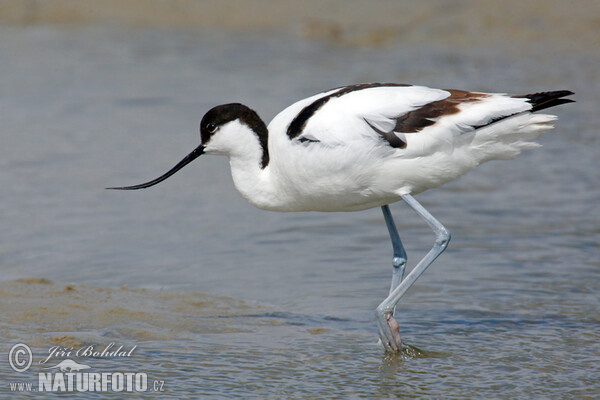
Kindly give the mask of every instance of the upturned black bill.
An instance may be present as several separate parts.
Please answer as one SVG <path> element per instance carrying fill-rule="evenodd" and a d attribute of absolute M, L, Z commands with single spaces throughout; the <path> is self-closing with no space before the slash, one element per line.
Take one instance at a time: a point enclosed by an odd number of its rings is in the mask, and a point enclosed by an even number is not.
<path fill-rule="evenodd" d="M 115 187 L 110 187 L 105 189 L 118 190 L 134 190 L 146 188 L 157 184 L 165 180 L 169 177 L 174 174 L 185 166 L 204 153 L 204 146 L 200 145 L 184 158 L 176 165 L 170 170 L 161 176 L 155 179 L 148 182 L 136 185 L 131 186 Z"/>

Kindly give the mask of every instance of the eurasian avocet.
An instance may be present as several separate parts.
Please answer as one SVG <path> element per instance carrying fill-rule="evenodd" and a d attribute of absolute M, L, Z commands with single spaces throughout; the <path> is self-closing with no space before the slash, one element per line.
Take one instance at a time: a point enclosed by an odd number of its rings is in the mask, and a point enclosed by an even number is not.
<path fill-rule="evenodd" d="M 110 189 L 131 190 L 145 188 L 161 182 L 204 153 L 228 156 L 234 184 L 245 199 L 258 208 L 275 211 L 356 211 L 381 206 L 393 246 L 393 276 L 389 296 L 375 309 L 380 340 L 387 351 L 399 351 L 402 347 L 397 323 L 393 317 L 395 306 L 403 295 L 424 271 L 446 248 L 451 237 L 447 229 L 416 201 L 413 195 L 455 179 L 487 160 L 514 158 L 524 150 L 540 146 L 533 140 L 546 130 L 551 129 L 556 116 L 533 112 L 573 101 L 564 97 L 574 94 L 565 90 L 521 95 L 510 95 L 439 89 L 390 83 L 372 83 L 347 86 L 330 90 L 297 102 L 281 111 L 267 127 L 256 112 L 244 105 L 235 103 L 216 106 L 205 114 L 200 125 L 201 144 L 167 173 L 147 183 Z M 387 204 L 403 199 L 433 230 L 436 238 L 433 247 L 404 279 L 406 255 Z"/>

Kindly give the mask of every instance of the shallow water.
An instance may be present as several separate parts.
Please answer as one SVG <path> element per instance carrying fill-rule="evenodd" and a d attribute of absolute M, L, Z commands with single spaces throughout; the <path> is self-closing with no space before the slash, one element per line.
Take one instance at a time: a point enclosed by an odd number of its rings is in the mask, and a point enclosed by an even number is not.
<path fill-rule="evenodd" d="M 544 47 L 518 57 L 503 49 L 450 49 L 439 46 L 394 46 L 375 49 L 345 48 L 279 35 L 115 29 L 30 27 L 2 29 L 0 75 L 0 146 L 1 220 L 0 241 L 2 354 L 18 341 L 31 345 L 36 362 L 53 346 L 107 345 L 112 342 L 138 346 L 130 359 L 87 359 L 96 371 L 136 370 L 166 383 L 162 397 L 253 398 L 593 398 L 600 396 L 599 226 L 600 174 L 598 167 L 598 55 L 584 53 L 556 54 Z M 419 200 L 454 233 L 450 247 L 406 295 L 397 312 L 404 341 L 418 349 L 419 357 L 386 358 L 377 344 L 373 310 L 386 295 L 391 275 L 391 248 L 379 209 L 356 213 L 273 214 L 251 208 L 233 188 L 226 159 L 204 156 L 158 187 L 140 192 L 105 192 L 106 186 L 140 183 L 163 173 L 198 144 L 198 120 L 214 104 L 237 101 L 250 105 L 267 120 L 292 101 L 331 87 L 362 81 L 396 81 L 447 87 L 519 93 L 564 88 L 576 91 L 578 103 L 557 108 L 557 129 L 541 138 L 544 148 L 529 152 L 510 162 L 491 162 L 451 184 L 419 196 Z M 406 206 L 391 206 L 412 263 L 431 247 L 432 233 Z M 8 382 L 36 381 L 40 366 L 19 375 L 4 361 L 0 363 L 0 394 L 8 389 Z M 103 398 L 107 394 L 87 393 L 86 398 Z"/>

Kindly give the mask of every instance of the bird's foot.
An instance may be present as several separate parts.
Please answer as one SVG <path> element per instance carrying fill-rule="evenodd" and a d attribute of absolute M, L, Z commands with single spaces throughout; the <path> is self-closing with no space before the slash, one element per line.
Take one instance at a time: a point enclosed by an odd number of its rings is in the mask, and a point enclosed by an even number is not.
<path fill-rule="evenodd" d="M 394 318 L 392 312 L 382 312 L 379 308 L 376 312 L 378 331 L 381 343 L 386 351 L 396 353 L 402 351 L 402 342 L 399 331 L 399 324 Z"/>

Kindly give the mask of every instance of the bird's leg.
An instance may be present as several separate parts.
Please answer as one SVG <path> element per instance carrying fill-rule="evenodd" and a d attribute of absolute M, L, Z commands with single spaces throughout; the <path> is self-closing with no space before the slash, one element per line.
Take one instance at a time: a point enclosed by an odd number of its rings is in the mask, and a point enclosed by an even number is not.
<path fill-rule="evenodd" d="M 393 258 L 392 262 L 393 266 L 393 272 L 392 281 L 390 289 L 390 294 L 399 284 L 403 278 L 407 260 L 407 256 L 396 227 L 388 205 L 385 205 L 381 207 L 389 233 L 393 248 Z"/>
<path fill-rule="evenodd" d="M 379 331 L 379 335 L 382 343 L 386 351 L 395 352 L 400 351 L 402 346 L 399 336 L 397 323 L 393 318 L 394 308 L 404 294 L 414 283 L 425 270 L 446 248 L 450 240 L 450 234 L 444 226 L 438 221 L 415 199 L 409 193 L 401 196 L 405 203 L 411 207 L 418 215 L 422 217 L 435 233 L 436 239 L 433 247 L 426 255 L 410 272 L 391 292 L 388 296 L 376 309 L 376 315 Z"/>
<path fill-rule="evenodd" d="M 407 256 L 388 205 L 385 205 L 381 207 L 392 244 L 393 250 L 393 257 L 392 261 L 393 269 L 393 273 L 391 285 L 389 294 L 399 285 L 403 278 L 407 260 Z M 395 306 L 391 312 L 384 316 L 386 326 L 385 331 L 390 336 L 388 341 L 394 342 L 399 349 L 401 346 L 401 340 L 399 332 L 399 324 L 394 320 Z M 381 326 L 380 328 L 380 337 L 381 335 Z"/>

